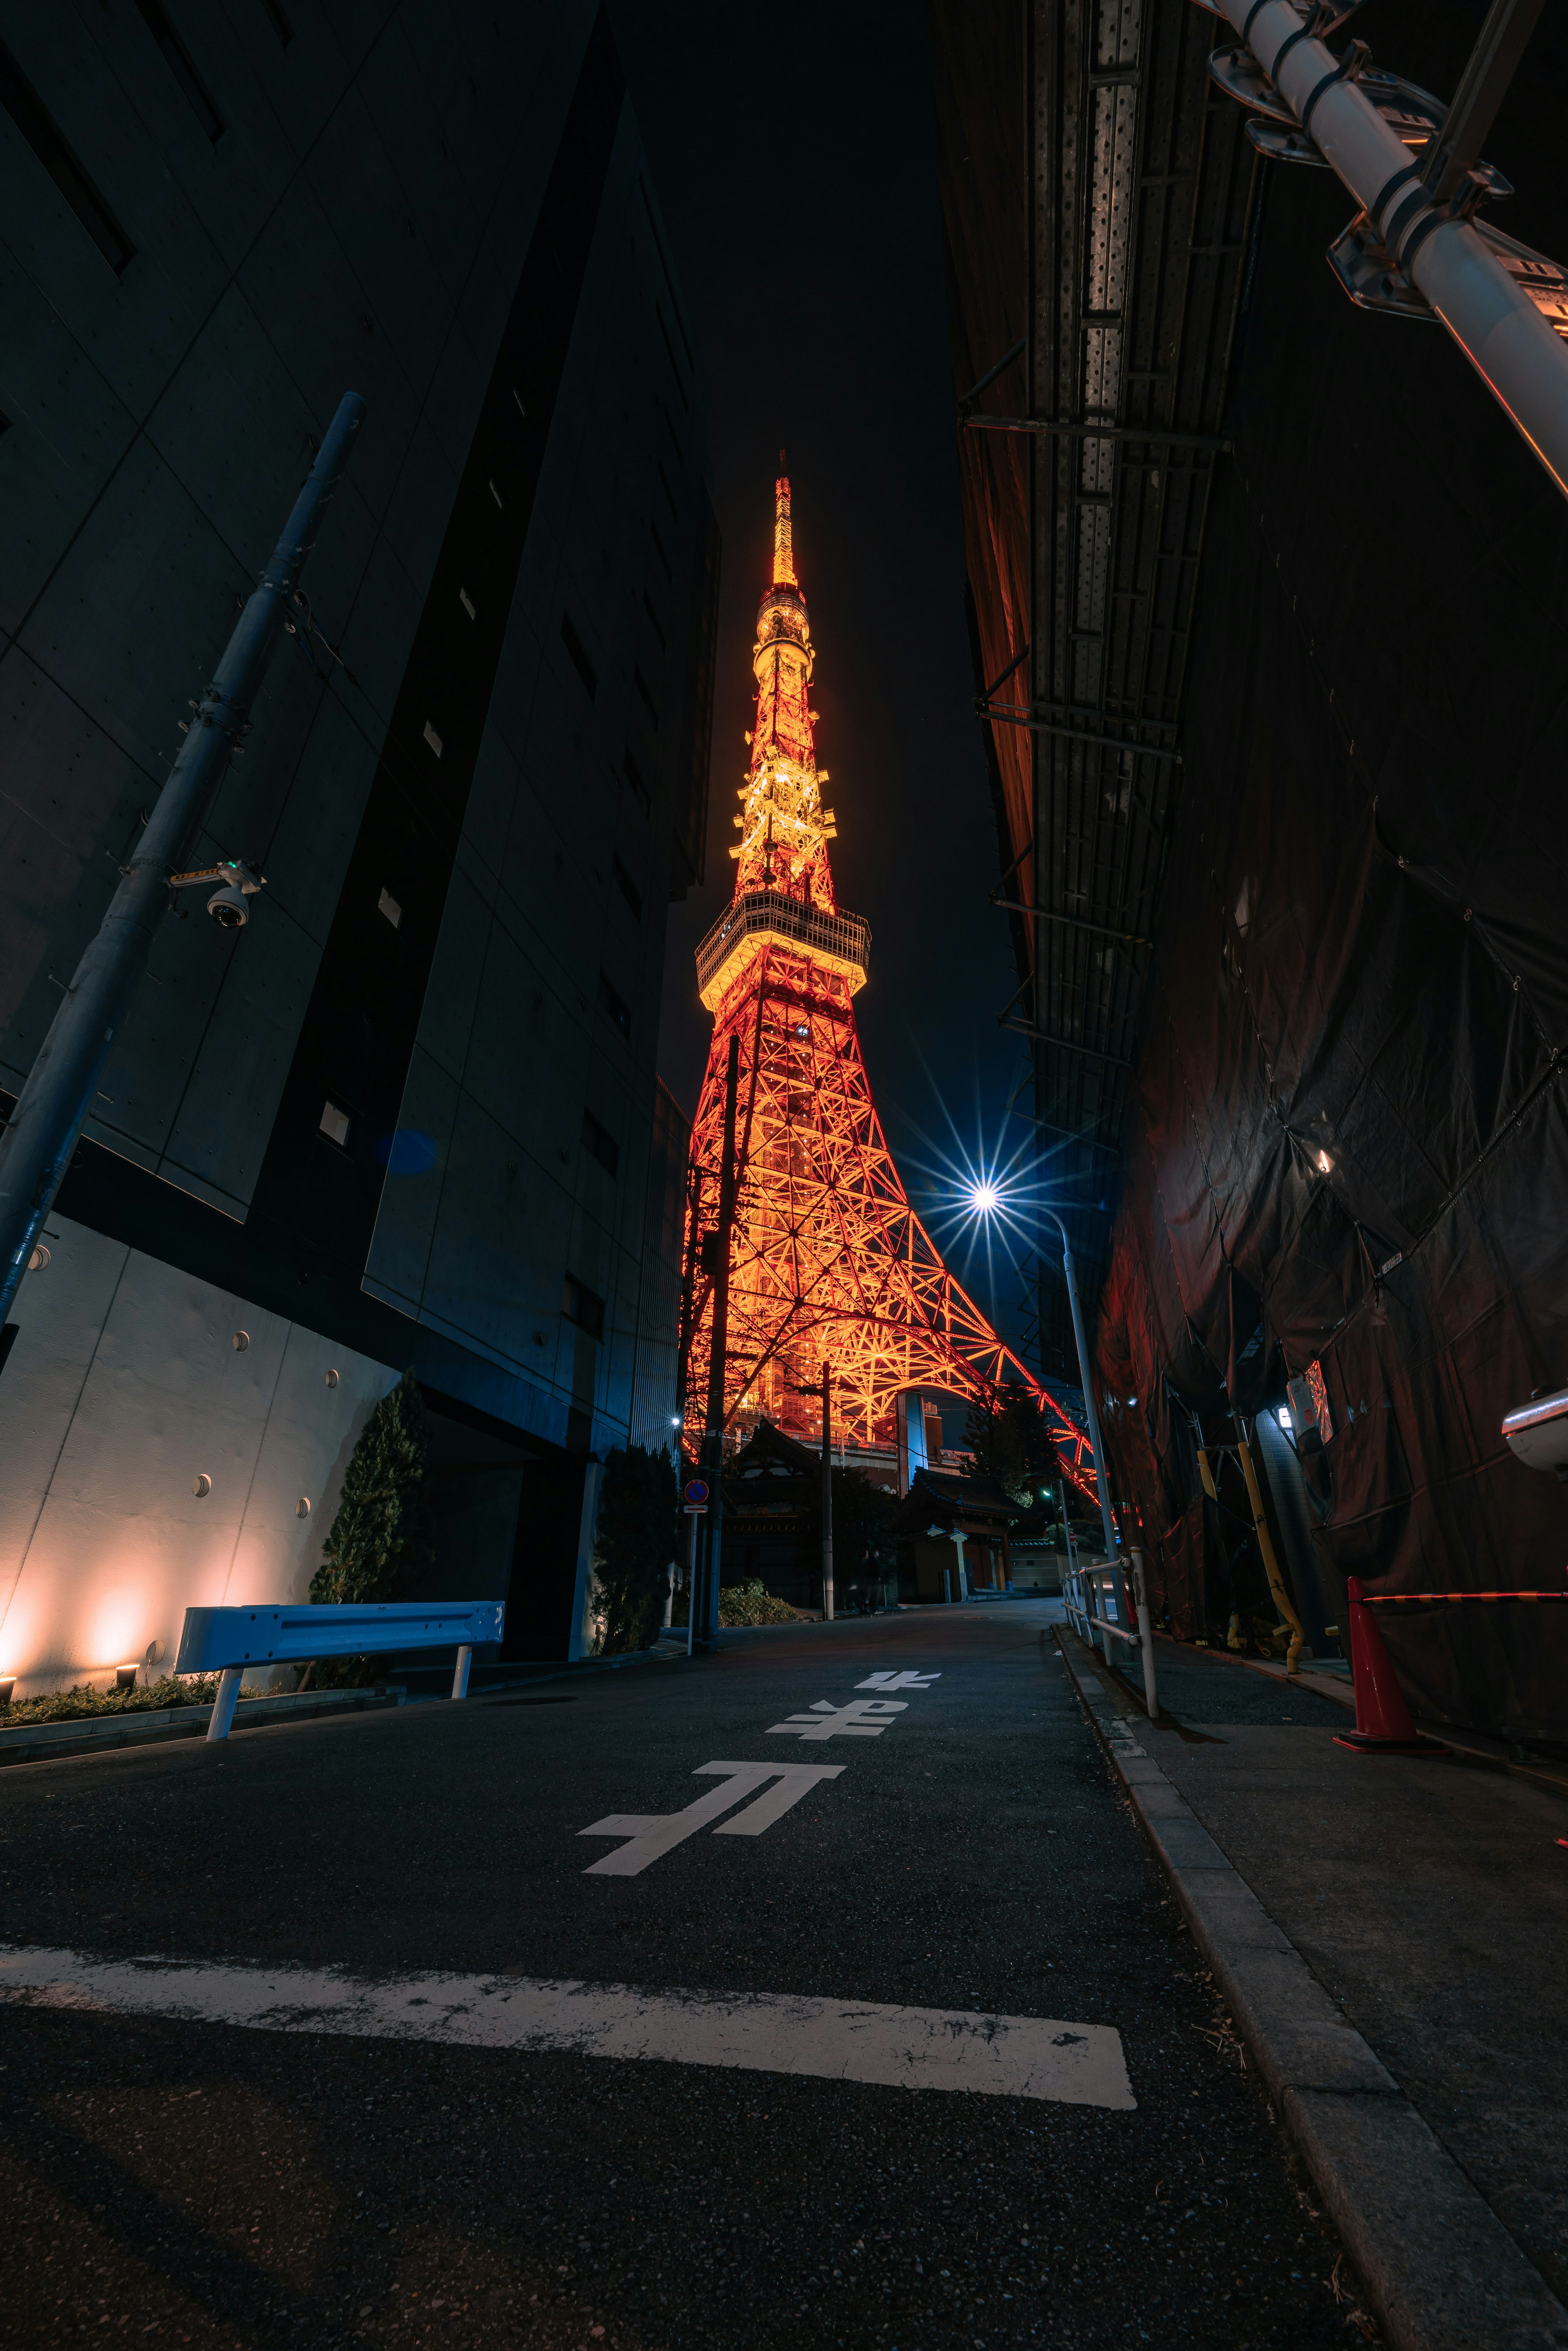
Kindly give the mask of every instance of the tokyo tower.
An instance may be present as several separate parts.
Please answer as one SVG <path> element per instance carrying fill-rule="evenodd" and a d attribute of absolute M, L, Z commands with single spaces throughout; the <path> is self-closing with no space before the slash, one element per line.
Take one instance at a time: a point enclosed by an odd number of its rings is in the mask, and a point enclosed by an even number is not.
<path fill-rule="evenodd" d="M 753 661 L 758 694 L 748 769 L 740 789 L 734 898 L 696 950 L 698 992 L 716 1021 L 693 1138 L 688 1186 L 684 1404 L 690 1430 L 702 1426 L 708 1388 L 729 1040 L 738 1040 L 736 1171 L 723 1396 L 727 1431 L 763 1416 L 800 1437 L 819 1436 L 821 1365 L 829 1365 L 837 1424 L 851 1446 L 884 1447 L 894 1442 L 898 1392 L 926 1387 L 974 1399 L 993 1395 L 1008 1368 L 1046 1414 L 1066 1472 L 1089 1499 L 1097 1496 L 1092 1456 L 1084 1436 L 1012 1353 L 952 1275 L 908 1200 L 879 1122 L 859 1041 L 852 998 L 867 980 L 871 941 L 866 920 L 837 906 L 827 848 L 837 828 L 821 793 L 830 778 L 816 763 L 810 688 L 814 661 L 806 602 L 794 569 L 789 480 L 777 480 L 772 576 L 760 601 Z"/>

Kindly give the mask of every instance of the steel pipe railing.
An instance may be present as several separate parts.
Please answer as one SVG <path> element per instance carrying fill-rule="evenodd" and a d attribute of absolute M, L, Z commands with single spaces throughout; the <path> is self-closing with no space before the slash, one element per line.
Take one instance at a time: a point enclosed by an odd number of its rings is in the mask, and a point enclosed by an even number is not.
<path fill-rule="evenodd" d="M 1158 1719 L 1159 1709 L 1152 1625 L 1145 1588 L 1145 1572 L 1140 1552 L 1132 1553 L 1132 1593 L 1137 1629 L 1120 1620 L 1127 1611 L 1128 1589 L 1122 1562 L 1082 1565 L 1070 1568 L 1062 1580 L 1062 1593 L 1071 1625 L 1090 1647 L 1100 1646 L 1107 1666 L 1113 1662 L 1109 1641 L 1116 1639 L 1142 1656 L 1146 1713 L 1151 1720 Z M 1095 1603 L 1103 1601 L 1111 1613 L 1106 1614 Z"/>

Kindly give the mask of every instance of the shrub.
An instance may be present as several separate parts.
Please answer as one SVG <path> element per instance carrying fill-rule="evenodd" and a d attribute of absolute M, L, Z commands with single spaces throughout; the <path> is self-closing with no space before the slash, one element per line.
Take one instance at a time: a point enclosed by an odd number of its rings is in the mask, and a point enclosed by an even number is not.
<path fill-rule="evenodd" d="M 668 1570 L 676 1541 L 678 1489 L 674 1468 L 666 1452 L 632 1445 L 611 1452 L 601 1489 L 595 1531 L 595 1573 L 602 1618 L 601 1654 L 622 1654 L 648 1647 L 656 1637 L 663 1617 Z"/>
<path fill-rule="evenodd" d="M 720 1587 L 718 1620 L 721 1626 L 731 1627 L 800 1622 L 798 1611 L 784 1602 L 768 1593 L 759 1578 L 738 1586 Z"/>
<path fill-rule="evenodd" d="M 73 1685 L 69 1689 L 46 1693 L 0 1708 L 0 1727 L 175 1708 L 214 1702 L 218 1677 L 163 1677 L 154 1684 L 125 1689 L 97 1690 L 87 1685 Z M 241 1696 L 249 1699 L 267 1694 L 257 1688 L 242 1687 Z"/>
<path fill-rule="evenodd" d="M 322 1563 L 309 1584 L 309 1600 L 316 1604 L 392 1602 L 401 1598 L 418 1572 L 434 1559 L 433 1522 L 425 1489 L 429 1434 L 418 1384 L 411 1368 L 374 1409 L 350 1456 L 336 1515 L 323 1543 Z M 374 1661 L 368 1656 L 319 1659 L 304 1669 L 298 1687 L 359 1687 L 378 1679 Z"/>

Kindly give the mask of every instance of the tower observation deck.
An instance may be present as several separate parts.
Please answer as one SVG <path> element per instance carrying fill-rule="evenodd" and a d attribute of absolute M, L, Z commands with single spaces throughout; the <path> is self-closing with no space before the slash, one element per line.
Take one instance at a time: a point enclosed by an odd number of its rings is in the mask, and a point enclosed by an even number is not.
<path fill-rule="evenodd" d="M 736 1204 L 730 1255 L 724 1426 L 732 1430 L 762 1416 L 801 1437 L 819 1435 L 821 1366 L 829 1364 L 837 1424 L 852 1446 L 880 1447 L 893 1442 L 898 1392 L 917 1387 L 982 1398 L 1007 1378 L 1030 1391 L 1051 1424 L 1066 1473 L 1091 1500 L 1097 1492 L 1088 1441 L 1007 1346 L 951 1274 L 908 1200 L 882 1130 L 859 1042 L 852 999 L 869 978 L 870 926 L 837 905 L 827 847 L 838 830 L 816 758 L 810 691 L 814 658 L 806 603 L 795 572 L 789 481 L 777 480 L 772 576 L 759 604 L 753 662 L 758 692 L 748 768 L 738 794 L 734 898 L 696 949 L 698 992 L 716 1021 L 692 1144 L 685 1228 L 692 1278 L 683 1331 L 684 1410 L 694 1432 L 705 1419 L 713 1316 L 711 1244 L 718 1226 L 729 1040 L 738 1040 Z"/>

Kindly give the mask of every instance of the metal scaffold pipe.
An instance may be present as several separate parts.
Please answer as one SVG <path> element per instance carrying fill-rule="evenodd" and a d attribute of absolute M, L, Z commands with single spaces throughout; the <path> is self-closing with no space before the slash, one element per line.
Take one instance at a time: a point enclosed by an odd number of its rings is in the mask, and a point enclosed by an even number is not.
<path fill-rule="evenodd" d="M 1064 1221 L 1053 1209 L 1046 1208 L 1042 1211 L 1057 1226 L 1061 1237 L 1063 1268 L 1080 1368 L 1086 1418 L 1095 1469 L 1097 1491 L 1107 1559 L 1115 1560 L 1118 1548 L 1110 1499 L 1108 1471 L 1092 1385 L 1091 1361 L 1071 1249 Z"/>
<path fill-rule="evenodd" d="M 1324 159 L 1356 200 L 1397 270 L 1430 306 L 1564 493 L 1568 495 L 1568 349 L 1495 250 L 1469 222 L 1469 212 L 1481 190 L 1466 180 L 1451 202 L 1437 202 L 1425 176 L 1426 158 L 1416 158 L 1358 85 L 1351 60 L 1338 60 L 1307 27 L 1292 0 L 1214 0 L 1214 13 L 1232 24 Z"/>
<path fill-rule="evenodd" d="M 273 652 L 302 569 L 346 464 L 366 407 L 360 394 L 345 393 L 259 585 L 249 598 L 95 937 L 80 959 L 0 1141 L 0 1320 L 10 1307 L 74 1151 L 107 1061 L 144 968 L 170 886 L 210 808 Z"/>

